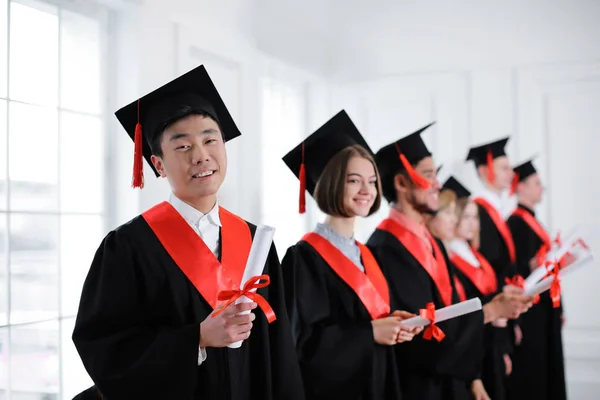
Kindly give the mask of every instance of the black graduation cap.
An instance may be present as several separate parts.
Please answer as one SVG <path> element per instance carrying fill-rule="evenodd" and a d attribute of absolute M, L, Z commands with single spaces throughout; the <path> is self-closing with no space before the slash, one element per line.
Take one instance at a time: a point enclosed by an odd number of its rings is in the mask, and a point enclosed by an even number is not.
<path fill-rule="evenodd" d="M 446 181 L 443 185 L 441 190 L 452 190 L 456 195 L 458 199 L 464 198 L 468 198 L 471 194 L 471 192 L 461 184 L 458 180 L 451 176 Z"/>
<path fill-rule="evenodd" d="M 342 110 L 293 149 L 282 158 L 285 163 L 301 182 L 300 203 L 300 212 L 304 213 L 304 189 L 308 190 L 309 194 L 313 195 L 318 180 L 322 172 L 331 158 L 340 151 L 349 146 L 360 145 L 372 154 L 372 151 L 346 112 Z"/>
<path fill-rule="evenodd" d="M 213 118 L 219 125 L 226 142 L 241 135 L 239 130 L 207 72 L 205 66 L 201 65 L 186 73 L 128 105 L 116 111 L 115 115 L 135 144 L 134 167 L 134 187 L 143 187 L 143 177 L 142 154 L 157 176 L 158 174 L 151 162 L 152 153 L 150 143 L 160 126 L 175 115 L 177 111 L 186 106 L 204 112 Z"/>
<path fill-rule="evenodd" d="M 521 182 L 525 180 L 530 176 L 536 173 L 537 173 L 537 171 L 534 166 L 532 160 L 533 162 L 533 158 L 513 168 L 514 173 L 515 171 L 515 176 L 518 177 L 518 182 Z"/>
<path fill-rule="evenodd" d="M 376 154 L 375 158 L 380 174 L 383 194 L 387 201 L 392 203 L 396 198 L 396 194 L 393 179 L 400 171 L 405 170 L 413 177 L 418 180 L 418 176 L 412 167 L 431 154 L 421 137 L 421 133 L 434 124 L 436 122 L 432 122 L 413 133 L 381 148 Z M 404 156 L 409 165 L 405 165 L 401 160 L 400 153 Z M 409 167 L 408 171 L 406 167 Z"/>
<path fill-rule="evenodd" d="M 475 147 L 470 148 L 466 161 L 473 160 L 476 166 L 484 165 L 489 162 L 488 155 L 491 155 L 492 160 L 502 156 L 506 155 L 505 151 L 505 147 L 510 137 L 507 137 L 502 139 L 489 143 Z"/>

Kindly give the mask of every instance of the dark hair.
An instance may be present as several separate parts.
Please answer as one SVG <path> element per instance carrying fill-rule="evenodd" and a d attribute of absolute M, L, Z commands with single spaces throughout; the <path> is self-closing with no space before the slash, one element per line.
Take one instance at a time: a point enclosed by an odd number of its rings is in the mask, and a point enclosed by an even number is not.
<path fill-rule="evenodd" d="M 208 113 L 200 109 L 189 106 L 183 106 L 178 109 L 167 119 L 160 124 L 153 134 L 150 143 L 152 154 L 162 158 L 162 151 L 161 144 L 164 131 L 172 125 L 179 121 L 192 115 L 198 115 L 209 118 L 217 123 L 223 139 L 225 141 L 225 137 L 219 123 Z"/>
<path fill-rule="evenodd" d="M 350 212 L 344 205 L 344 198 L 347 168 L 350 160 L 355 157 L 360 157 L 366 159 L 371 162 L 375 170 L 377 193 L 375 201 L 369 212 L 370 216 L 380 208 L 382 191 L 379 173 L 375 162 L 371 154 L 363 147 L 359 145 L 354 145 L 345 148 L 339 152 L 329 160 L 317 182 L 314 193 L 314 197 L 321 211 L 332 216 L 343 217 L 347 218 L 351 217 Z"/>

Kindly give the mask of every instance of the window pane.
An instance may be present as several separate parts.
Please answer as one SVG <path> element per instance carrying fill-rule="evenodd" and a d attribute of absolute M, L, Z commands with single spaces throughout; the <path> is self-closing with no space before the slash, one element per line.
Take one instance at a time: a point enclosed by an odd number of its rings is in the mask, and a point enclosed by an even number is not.
<path fill-rule="evenodd" d="M 8 182 L 7 171 L 8 153 L 7 144 L 7 106 L 6 101 L 0 99 L 0 210 L 7 210 L 7 186 Z"/>
<path fill-rule="evenodd" d="M 6 97 L 7 93 L 7 39 L 7 28 L 8 20 L 7 16 L 8 6 L 8 0 L 0 0 L 0 97 Z M 2 399 L 2 395 L 0 393 L 0 399 Z"/>
<path fill-rule="evenodd" d="M 60 194 L 61 210 L 65 212 L 101 212 L 103 208 L 104 162 L 104 148 L 101 118 L 65 112 L 61 112 L 60 149 Z"/>
<path fill-rule="evenodd" d="M 58 96 L 58 19 L 55 8 L 43 3 L 28 1 L 28 4 L 35 5 L 35 8 L 11 1 L 10 20 L 10 95 L 11 99 L 39 104 L 56 105 Z"/>
<path fill-rule="evenodd" d="M 8 387 L 8 328 L 0 328 L 0 399 L 6 399 L 6 391 Z"/>
<path fill-rule="evenodd" d="M 61 320 L 61 357 L 62 379 L 62 385 L 61 396 L 63 400 L 71 400 L 74 396 L 93 385 L 93 382 L 85 369 L 71 338 L 74 327 L 74 318 L 70 319 Z"/>
<path fill-rule="evenodd" d="M 58 155 L 57 114 L 56 110 L 12 102 L 9 106 L 10 121 L 9 126 L 9 176 L 11 188 L 10 193 L 10 206 L 12 210 L 21 211 L 45 211 L 56 210 L 58 201 L 57 185 Z"/>
<path fill-rule="evenodd" d="M 8 284 L 7 245 L 8 241 L 7 222 L 8 214 L 4 213 L 0 213 L 0 326 L 8 324 L 8 299 L 9 293 Z"/>
<path fill-rule="evenodd" d="M 61 107 L 71 110 L 100 114 L 101 110 L 101 38 L 99 21 L 69 11 L 61 10 L 60 29 L 61 51 L 60 56 L 61 80 L 60 95 Z"/>
<path fill-rule="evenodd" d="M 10 342 L 11 348 L 10 361 L 11 399 L 58 399 L 57 394 L 59 390 L 59 342 L 58 321 L 47 322 L 11 327 L 11 335 Z"/>
<path fill-rule="evenodd" d="M 290 246 L 296 243 L 305 232 L 306 225 L 302 216 L 298 214 L 298 203 L 299 183 L 292 172 L 282 164 L 281 155 L 285 154 L 299 142 L 306 134 L 304 129 L 305 111 L 304 103 L 305 99 L 302 85 L 287 84 L 274 80 L 263 80 L 262 129 L 263 135 L 262 162 L 263 180 L 262 209 L 263 223 L 277 227 L 283 219 L 286 225 L 286 229 L 278 230 L 274 238 L 275 243 L 280 252 L 284 252 Z"/>
<path fill-rule="evenodd" d="M 58 216 L 35 215 L 14 214 L 10 216 L 10 259 L 11 301 L 10 324 L 50 319 L 58 316 L 58 284 L 57 259 Z"/>
<path fill-rule="evenodd" d="M 87 274 L 96 250 L 101 243 L 103 231 L 103 220 L 101 216 L 68 216 L 61 216 L 60 242 L 60 258 L 62 297 L 61 316 L 74 316 L 77 311 L 83 283 Z"/>

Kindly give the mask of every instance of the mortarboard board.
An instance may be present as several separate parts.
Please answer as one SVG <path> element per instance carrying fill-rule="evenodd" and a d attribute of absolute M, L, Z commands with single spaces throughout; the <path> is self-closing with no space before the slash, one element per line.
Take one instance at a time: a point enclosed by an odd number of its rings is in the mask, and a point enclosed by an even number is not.
<path fill-rule="evenodd" d="M 509 139 L 509 137 L 475 147 L 470 148 L 466 161 L 473 160 L 476 166 L 484 165 L 489 162 L 489 155 L 491 155 L 492 160 L 502 156 L 506 155 L 505 151 L 505 147 Z"/>
<path fill-rule="evenodd" d="M 142 154 L 156 175 L 158 174 L 151 161 L 152 152 L 150 144 L 155 135 L 159 133 L 158 129 L 167 121 L 173 118 L 182 108 L 189 107 L 195 111 L 201 111 L 212 117 L 219 125 L 225 141 L 230 140 L 241 135 L 239 130 L 207 72 L 205 66 L 201 65 L 124 107 L 116 111 L 115 115 L 135 144 L 134 165 L 134 187 L 143 187 L 143 175 Z"/>
<path fill-rule="evenodd" d="M 518 183 L 523 181 L 533 174 L 537 173 L 537 171 L 533 165 L 532 161 L 534 157 L 533 158 L 513 168 L 514 175 L 510 190 L 510 194 L 511 196 L 515 194 L 517 189 Z"/>
<path fill-rule="evenodd" d="M 537 171 L 533 164 L 533 158 L 513 168 L 513 170 L 518 180 L 518 182 L 521 182 L 525 180 L 530 176 L 536 173 L 537 173 Z"/>
<path fill-rule="evenodd" d="M 452 190 L 456 195 L 458 199 L 464 198 L 468 198 L 471 194 L 471 192 L 461 184 L 458 180 L 451 176 L 446 181 L 443 185 L 441 190 Z"/>
<path fill-rule="evenodd" d="M 391 202 L 395 200 L 396 196 L 393 180 L 398 173 L 403 170 L 407 171 L 413 182 L 418 186 L 424 188 L 429 187 L 429 182 L 416 173 L 412 166 L 417 164 L 423 159 L 431 155 L 420 134 L 436 122 L 432 122 L 413 133 L 399 140 L 382 147 L 377 153 L 375 158 L 380 174 L 383 194 L 387 201 Z"/>
<path fill-rule="evenodd" d="M 305 188 L 312 197 L 318 180 L 327 164 L 335 154 L 347 147 L 357 145 L 364 147 L 369 153 L 373 154 L 368 145 L 346 112 L 342 110 L 293 149 L 282 158 L 285 163 L 301 182 L 300 197 L 300 213 L 304 213 L 304 194 Z"/>
<path fill-rule="evenodd" d="M 507 137 L 502 139 L 472 148 L 470 149 L 466 159 L 467 161 L 472 160 L 474 161 L 476 168 L 485 164 L 488 168 L 488 179 L 490 182 L 494 182 L 495 178 L 493 166 L 493 160 L 506 155 L 505 151 L 505 147 L 510 137 Z"/>

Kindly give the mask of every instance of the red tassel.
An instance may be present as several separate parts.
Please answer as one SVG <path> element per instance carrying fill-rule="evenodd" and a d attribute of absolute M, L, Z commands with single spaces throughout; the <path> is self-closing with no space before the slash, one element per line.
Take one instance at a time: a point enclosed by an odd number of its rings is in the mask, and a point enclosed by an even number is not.
<path fill-rule="evenodd" d="M 510 196 L 513 196 L 516 192 L 519 181 L 519 173 L 514 173 L 514 175 L 510 190 Z"/>
<path fill-rule="evenodd" d="M 489 182 L 492 184 L 494 183 L 495 179 L 493 158 L 491 150 L 488 150 L 487 157 L 488 177 Z"/>
<path fill-rule="evenodd" d="M 140 103 L 138 99 L 138 121 L 135 128 L 134 141 L 134 162 L 133 171 L 132 186 L 135 188 L 144 188 L 143 163 L 143 146 L 142 127 L 139 119 L 139 105 Z"/>
<path fill-rule="evenodd" d="M 306 209 L 306 171 L 304 161 L 304 141 L 302 144 L 302 161 L 300 166 L 299 177 L 300 182 L 299 205 L 299 213 L 301 214 L 305 213 Z"/>
<path fill-rule="evenodd" d="M 431 182 L 424 178 L 416 172 L 410 163 L 406 158 L 401 152 L 397 143 L 394 144 L 399 155 L 400 160 L 408 174 L 411 180 L 418 188 L 423 190 L 427 189 L 431 186 Z"/>

